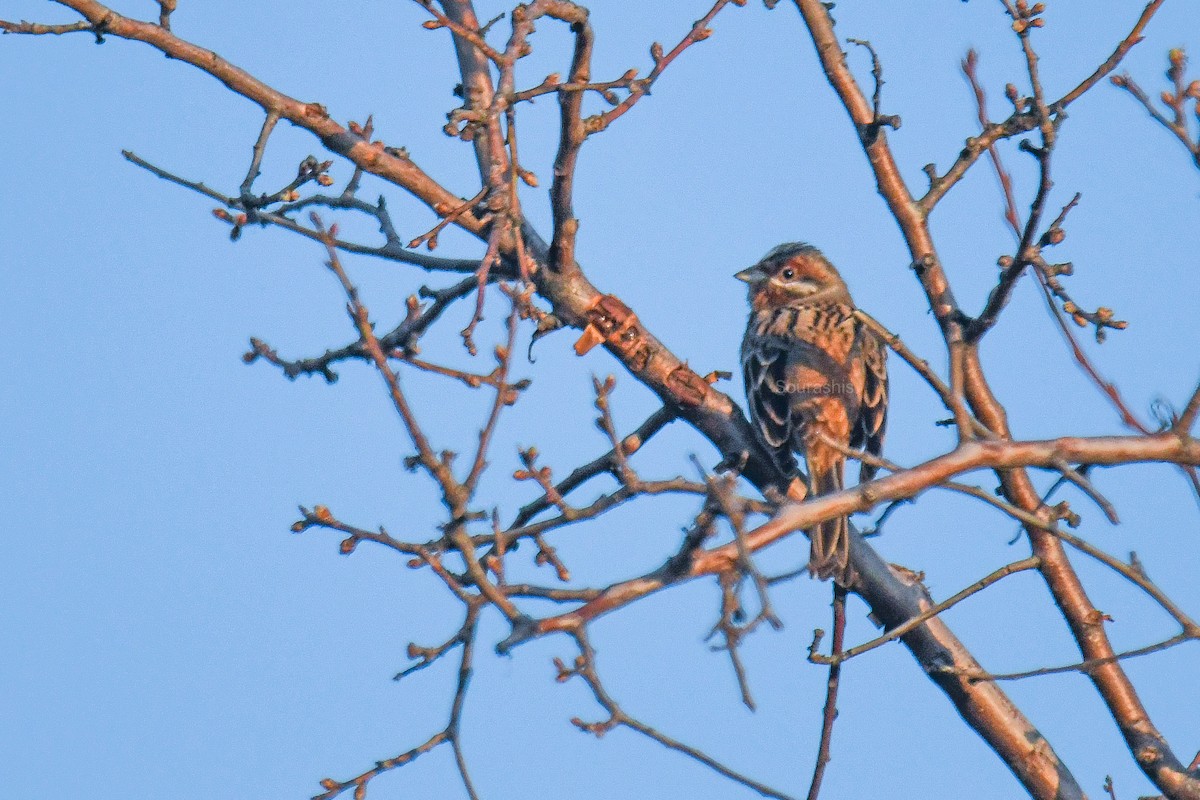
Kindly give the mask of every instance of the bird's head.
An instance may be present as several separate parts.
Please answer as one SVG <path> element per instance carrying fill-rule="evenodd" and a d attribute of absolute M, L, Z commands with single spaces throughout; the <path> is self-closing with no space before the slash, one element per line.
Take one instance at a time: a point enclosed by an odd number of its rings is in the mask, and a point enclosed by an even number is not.
<path fill-rule="evenodd" d="M 848 290 L 838 271 L 816 247 L 803 243 L 785 243 L 771 250 L 755 265 L 737 273 L 734 277 L 748 283 L 751 304 L 755 309 L 848 299 Z"/>

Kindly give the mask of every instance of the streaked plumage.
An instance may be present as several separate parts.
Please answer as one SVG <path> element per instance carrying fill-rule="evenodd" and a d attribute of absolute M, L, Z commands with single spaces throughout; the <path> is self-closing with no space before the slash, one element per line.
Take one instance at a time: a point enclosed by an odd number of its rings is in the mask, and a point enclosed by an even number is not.
<path fill-rule="evenodd" d="M 785 473 L 795 472 L 794 452 L 805 456 L 811 493 L 820 495 L 843 489 L 845 455 L 822 439 L 822 435 L 842 445 L 880 455 L 885 431 L 888 399 L 885 345 L 854 318 L 852 297 L 838 272 L 816 248 L 803 243 L 787 243 L 772 250 L 759 263 L 735 276 L 748 283 L 751 311 L 742 347 L 742 361 L 751 419 L 759 436 Z M 811 531 L 810 573 L 821 579 L 833 578 L 843 585 L 850 585 L 848 520 L 842 517 L 821 524 Z M 860 482 L 872 478 L 876 469 L 864 462 L 860 471 Z"/>

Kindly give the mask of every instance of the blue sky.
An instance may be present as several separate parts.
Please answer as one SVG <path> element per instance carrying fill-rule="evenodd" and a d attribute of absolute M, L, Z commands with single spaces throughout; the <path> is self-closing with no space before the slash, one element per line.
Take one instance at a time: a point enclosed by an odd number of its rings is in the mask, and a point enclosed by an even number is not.
<path fill-rule="evenodd" d="M 291 356 L 312 355 L 353 338 L 340 293 L 314 245 L 280 231 L 252 229 L 232 244 L 205 199 L 166 184 L 120 159 L 121 148 L 230 193 L 245 173 L 261 112 L 208 77 L 134 43 L 77 36 L 0 39 L 1 140 L 7 152 L 0 321 L 7 373 L 0 385 L 6 529 L 0 631 L 8 653 L 0 663 L 0 782 L 11 797 L 301 798 L 418 743 L 442 724 L 453 679 L 450 662 L 394 684 L 409 641 L 432 645 L 452 633 L 458 612 L 431 577 L 366 544 L 346 559 L 328 535 L 287 533 L 298 503 L 324 503 L 345 520 L 421 539 L 441 517 L 428 480 L 401 467 L 410 447 L 372 371 L 347 364 L 335 386 L 240 362 L 251 334 Z M 820 73 L 794 8 L 726 10 L 711 39 L 685 53 L 641 104 L 584 148 L 578 175 L 579 257 L 597 285 L 622 297 L 658 336 L 700 371 L 734 368 L 744 320 L 744 289 L 730 276 L 782 240 L 809 239 L 842 268 L 857 301 L 940 368 L 939 337 L 845 116 Z M 1196 382 L 1200 172 L 1124 93 L 1104 84 L 1072 108 L 1056 158 L 1054 208 L 1083 192 L 1057 255 L 1077 265 L 1069 287 L 1085 306 L 1112 305 L 1131 328 L 1087 349 L 1141 412 L 1158 396 L 1180 403 Z M 787 627 L 755 634 L 744 649 L 759 712 L 743 709 L 726 659 L 701 641 L 717 615 L 716 587 L 699 582 L 653 597 L 594 626 L 601 673 L 627 710 L 785 792 L 805 792 L 815 751 L 825 673 L 802 658 L 814 627 L 828 627 L 828 587 L 805 579 L 778 587 L 773 599 Z M 339 121 L 375 115 L 377 133 L 464 197 L 479 188 L 468 147 L 440 133 L 456 79 L 447 34 L 422 30 L 416 3 L 183 0 L 173 27 L 295 97 L 322 102 Z M 554 683 L 550 658 L 574 655 L 570 641 L 547 638 L 500 658 L 481 648 L 463 739 L 482 796 L 754 796 L 626 730 L 595 741 L 567 721 L 601 716 L 582 685 Z M 825 797 L 1022 797 L 1017 784 L 897 644 L 848 664 Z M 958 60 L 975 46 L 994 117 L 1005 114 L 1004 83 L 1021 83 L 1023 62 L 998 2 L 838 5 L 838 35 L 872 39 L 885 64 L 884 110 L 904 119 L 890 139 L 907 178 L 920 187 L 924 163 L 946 166 L 978 124 Z M 1020 437 L 1121 432 L 1118 418 L 1074 366 L 1032 284 L 1024 283 L 984 349 L 985 365 Z M 518 445 L 535 444 L 560 475 L 605 449 L 591 425 L 590 376 L 620 370 L 600 349 L 578 359 L 565 332 L 538 343 L 536 363 L 516 366 L 534 385 L 502 423 L 484 492 L 510 516 L 534 491 L 509 481 Z M 1176 471 L 1148 465 L 1103 472 L 1096 482 L 1122 512 L 1118 527 L 1077 497 L 1085 537 L 1121 557 L 1135 549 L 1152 577 L 1188 610 L 1200 610 L 1197 506 Z M 895 514 L 876 545 L 888 559 L 923 571 L 938 598 L 1027 553 L 1010 521 L 961 498 L 933 493 Z M 1110 773 L 1122 799 L 1151 793 L 1085 678 L 1067 674 L 1006 686 L 1093 797 Z M 1002 671 L 1075 661 L 1077 654 L 1039 579 L 1025 573 L 952 610 L 946 618 L 987 667 Z M 644 500 L 554 540 L 578 580 L 596 585 L 642 572 L 674 550 L 694 501 Z M 976 310 L 996 277 L 995 257 L 1012 250 L 993 176 L 982 161 L 933 214 L 940 252 L 964 307 Z M 1038 37 L 1047 92 L 1060 96 L 1100 63 L 1140 11 L 1141 3 L 1054 0 Z M 707 3 L 633 4 L 594 0 L 597 77 L 647 65 L 650 41 L 675 42 Z M 1195 644 L 1127 664 L 1153 719 L 1186 762 L 1200 746 Z M 896 361 L 887 457 L 911 465 L 952 447 L 936 397 Z M 1171 623 L 1128 586 L 1089 562 L 1077 565 L 1119 649 L 1171 635 Z M 406 372 L 406 385 L 437 447 L 466 450 L 488 399 Z M 1200 47 L 1200 7 L 1168 2 L 1125 65 L 1155 95 L 1170 46 Z M 392 263 L 348 256 L 345 263 L 377 320 L 396 320 L 408 293 L 452 281 Z M 371 797 L 453 797 L 460 791 L 448 751 L 438 751 L 373 783 Z M 688 453 L 712 465 L 715 451 L 678 423 L 634 462 L 647 478 L 691 474 Z M 521 153 L 547 185 L 558 126 L 551 101 L 524 110 Z M 283 185 L 317 142 L 284 124 L 271 140 L 262 185 Z M 522 76 L 529 85 L 566 66 L 568 36 L 546 25 Z M 619 372 L 614 415 L 628 429 L 655 408 L 652 396 Z M 370 179 L 362 194 L 386 193 L 404 238 L 429 228 L 431 213 Z M 469 314 L 466 304 L 424 343 L 429 356 L 464 361 L 456 332 Z M 8 0 L 0 16 L 66 22 L 71 16 L 49 3 Z M 1023 205 L 1033 188 L 1030 158 L 1005 147 Z M 806 548 L 796 540 L 763 556 L 768 566 L 793 567 Z M 860 602 L 851 601 L 848 642 L 874 635 Z M 438 253 L 478 257 L 477 241 L 447 233 Z M 544 191 L 524 196 L 529 216 L 548 231 Z M 502 621 L 487 615 L 481 641 L 504 638 Z M 342 230 L 369 241 L 374 227 L 347 219 Z M 123 2 L 117 10 L 148 17 L 154 4 Z M 493 301 L 487 337 L 499 338 L 500 303 Z M 851 60 L 864 78 L 870 63 L 858 51 Z M 480 1 L 485 19 L 506 6 Z"/>

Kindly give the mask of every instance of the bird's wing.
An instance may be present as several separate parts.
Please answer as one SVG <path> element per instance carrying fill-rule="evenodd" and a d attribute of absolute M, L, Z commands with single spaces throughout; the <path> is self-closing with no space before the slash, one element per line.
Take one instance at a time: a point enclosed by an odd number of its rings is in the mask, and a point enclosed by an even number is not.
<path fill-rule="evenodd" d="M 785 473 L 795 466 L 790 453 L 794 423 L 792 418 L 790 397 L 787 392 L 787 350 L 779 344 L 761 339 L 749 344 L 743 348 L 743 371 L 751 419 L 764 443 L 777 457 Z"/>
<path fill-rule="evenodd" d="M 886 366 L 887 348 L 871 331 L 860 328 L 861 355 L 865 369 L 865 374 L 858 416 L 851 434 L 850 447 L 861 448 L 875 456 L 881 456 L 886 427 L 888 406 L 888 378 Z M 877 470 L 876 466 L 864 462 L 861 467 L 860 482 L 870 480 Z"/>

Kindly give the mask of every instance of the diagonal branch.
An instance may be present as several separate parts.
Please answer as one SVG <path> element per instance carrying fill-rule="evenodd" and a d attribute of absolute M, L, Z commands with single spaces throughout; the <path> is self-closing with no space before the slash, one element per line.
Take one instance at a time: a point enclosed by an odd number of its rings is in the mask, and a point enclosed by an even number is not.
<path fill-rule="evenodd" d="M 596 701 L 610 716 L 607 720 L 589 723 L 577 718 L 571 720 L 581 730 L 600 737 L 617 726 L 624 726 L 702 764 L 727 778 L 752 790 L 764 797 L 780 800 L 793 800 L 790 796 L 757 781 L 734 770 L 700 750 L 663 733 L 651 726 L 628 714 L 606 689 L 596 670 L 596 653 L 585 632 L 581 630 L 572 634 L 580 653 L 570 668 L 559 659 L 555 660 L 561 682 L 577 676 L 586 683 Z"/>
<path fill-rule="evenodd" d="M 676 58 L 692 45 L 710 37 L 712 32 L 709 26 L 718 13 L 729 5 L 744 6 L 748 0 L 717 0 L 710 10 L 700 19 L 695 22 L 689 32 L 668 52 L 664 52 L 662 46 L 656 42 L 650 49 L 655 65 L 647 76 L 631 85 L 629 95 L 614 108 L 589 120 L 589 130 L 602 130 L 624 114 L 644 96 L 650 94 L 650 90 L 653 85 Z"/>
<path fill-rule="evenodd" d="M 1051 106 L 1056 114 L 1084 94 L 1115 69 L 1134 46 L 1142 41 L 1145 28 L 1162 5 L 1165 0 L 1152 0 L 1145 7 L 1127 36 L 1119 43 L 1112 54 L 1087 78 Z"/>
<path fill-rule="evenodd" d="M 951 453 L 853 488 L 786 505 L 768 521 L 745 534 L 740 543 L 735 542 L 695 553 L 687 564 L 679 565 L 672 560 L 651 574 L 614 584 L 580 608 L 538 621 L 512 635 L 498 646 L 502 652 L 533 638 L 554 632 L 571 631 L 672 584 L 738 567 L 742 547 L 753 553 L 786 537 L 795 531 L 806 529 L 826 520 L 869 510 L 884 502 L 912 497 L 961 473 L 987 468 L 1003 474 L 1029 466 L 1052 467 L 1064 460 L 1101 464 L 1130 463 L 1145 461 L 1200 464 L 1200 441 L 1164 433 L 1151 436 L 1090 437 L 1032 441 L 992 440 L 963 442 Z M 879 557 L 857 536 L 852 547 L 870 568 Z M 905 624 L 907 616 L 893 624 Z"/>
<path fill-rule="evenodd" d="M 255 222 L 273 225 L 318 242 L 324 242 L 324 236 L 314 229 L 303 226 L 284 214 L 314 205 L 337 209 L 347 209 L 361 211 L 379 219 L 381 227 L 388 228 L 391 224 L 385 204 L 372 205 L 352 197 L 337 198 L 316 195 L 282 207 L 274 212 L 259 208 L 253 211 Z M 350 242 L 334 237 L 333 242 L 337 249 L 356 254 L 369 255 L 421 267 L 429 271 L 462 272 L 476 273 L 481 263 L 477 260 L 434 257 L 420 252 L 404 249 L 394 237 L 389 236 L 384 246 L 374 247 Z M 123 157 L 157 177 L 215 200 L 232 209 L 239 211 L 248 210 L 241 198 L 226 195 L 213 189 L 202 182 L 192 181 L 174 174 L 143 159 L 130 151 L 122 151 Z M 221 209 L 218 217 L 235 225 L 246 225 L 249 219 L 237 222 Z M 496 278 L 511 276 L 512 271 L 506 266 L 497 271 Z"/>
<path fill-rule="evenodd" d="M 848 660 L 899 638 L 927 620 L 937 616 L 968 598 L 1009 575 L 1038 568 L 1041 562 L 1035 555 L 1025 559 L 1005 565 L 941 602 L 931 606 L 920 614 L 889 630 L 884 634 L 860 645 L 838 652 L 836 646 L 833 656 L 824 656 L 817 653 L 815 645 L 811 650 L 809 660 L 815 663 L 837 666 Z"/>
<path fill-rule="evenodd" d="M 313 223 L 318 232 L 326 237 L 324 242 L 328 257 L 327 267 L 334 273 L 346 294 L 348 302 L 347 310 L 358 331 L 363 346 L 386 385 L 393 404 L 417 450 L 416 459 L 439 484 L 445 502 L 456 518 L 465 518 L 465 507 L 469 495 L 451 472 L 449 458 L 436 455 L 414 413 L 371 323 L 368 310 L 361 302 L 357 289 L 349 279 L 340 262 L 334 242 L 335 229 L 326 229 L 314 212 Z"/>
<path fill-rule="evenodd" d="M 619 458 L 614 449 L 575 469 L 562 481 L 554 485 L 554 494 L 561 498 L 568 494 L 594 477 L 612 472 L 616 468 Z M 621 440 L 622 456 L 627 458 L 639 449 L 651 438 L 677 417 L 677 413 L 672 408 L 664 407 L 656 411 L 631 433 Z M 540 498 L 522 507 L 510 527 L 517 528 L 525 525 L 538 514 L 554 505 L 548 492 Z"/>
<path fill-rule="evenodd" d="M 231 91 L 259 105 L 263 110 L 312 133 L 331 151 L 346 158 L 365 171 L 405 189 L 432 208 L 441 205 L 453 208 L 460 200 L 421 169 L 403 152 L 375 143 L 335 122 L 321 104 L 313 102 L 306 103 L 282 93 L 211 51 L 180 38 L 160 25 L 124 17 L 96 0 L 54 0 L 61 5 L 73 9 L 93 25 L 102 25 L 106 35 L 143 42 L 218 79 Z M 477 234 L 483 230 L 483 220 L 468 212 L 457 221 L 461 227 Z"/>
<path fill-rule="evenodd" d="M 379 338 L 380 346 L 391 356 L 397 351 L 406 352 L 414 349 L 418 338 L 456 301 L 463 298 L 476 288 L 477 279 L 473 276 L 444 289 L 432 290 L 422 286 L 418 296 L 434 300 L 428 307 L 420 308 L 417 295 L 409 298 L 409 315 L 397 327 Z M 329 350 L 317 357 L 289 360 L 281 358 L 276 351 L 263 341 L 252 337 L 250 341 L 251 349 L 242 358 L 248 364 L 260 358 L 280 368 L 288 379 L 292 380 L 301 375 L 321 374 L 329 384 L 335 382 L 338 376 L 332 369 L 333 365 L 349 359 L 370 360 L 371 356 L 359 340 L 337 349 Z"/>

